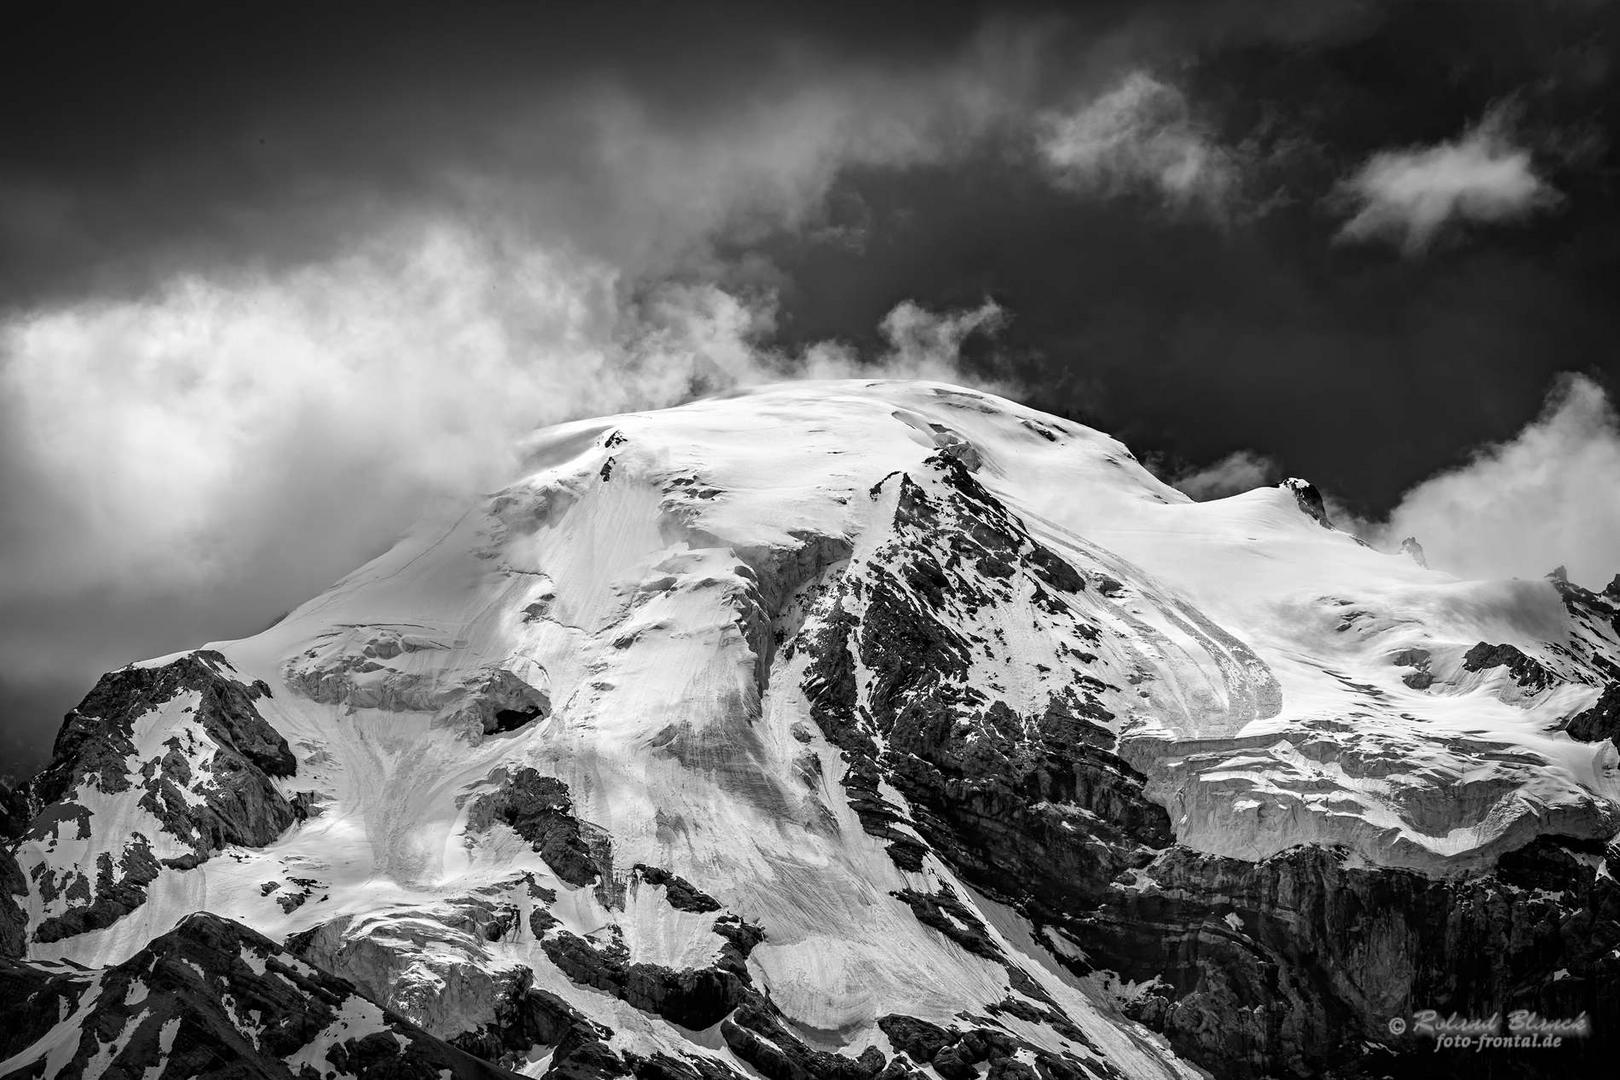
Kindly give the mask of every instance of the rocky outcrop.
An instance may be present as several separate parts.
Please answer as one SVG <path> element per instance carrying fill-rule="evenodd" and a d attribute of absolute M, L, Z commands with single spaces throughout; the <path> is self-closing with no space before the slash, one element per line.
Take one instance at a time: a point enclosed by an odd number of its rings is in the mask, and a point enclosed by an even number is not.
<path fill-rule="evenodd" d="M 665 868 L 637 864 L 630 878 L 662 890 L 662 902 L 686 916 L 715 916 L 710 927 L 716 941 L 710 964 L 679 969 L 634 959 L 619 928 L 612 925 L 585 937 L 567 930 L 541 906 L 556 903 L 557 895 L 531 888 L 531 900 L 538 900 L 529 926 L 547 959 L 573 984 L 608 995 L 636 1009 L 691 1031 L 714 1027 L 742 1007 L 760 1007 L 762 1002 L 748 969 L 748 956 L 765 938 L 762 928 L 724 909 L 718 901 Z M 550 1047 L 551 1063 L 547 1076 L 600 1077 L 604 1076 L 735 1077 L 735 1073 L 700 1057 L 620 1054 L 609 1046 L 613 1031 L 590 1020 L 556 996 L 535 987 L 528 967 L 508 968 L 492 979 L 475 967 L 468 971 L 474 981 L 482 978 L 486 1021 L 451 1038 L 456 1045 L 516 1068 L 536 1046 Z M 323 948 L 316 937 L 298 944 L 301 953 L 340 966 L 353 961 Z M 481 935 L 497 941 L 512 928 L 502 925 L 481 926 Z M 396 979 L 380 970 L 374 979 L 390 994 Z M 468 985 L 467 974 L 439 981 Z M 397 968 L 401 958 L 389 958 Z"/>
<path fill-rule="evenodd" d="M 1392 657 L 1391 661 L 1395 666 L 1413 669 L 1402 676 L 1402 683 L 1415 690 L 1425 690 L 1434 684 L 1435 678 L 1431 671 L 1432 655 L 1427 649 L 1410 647 L 1401 650 Z"/>
<path fill-rule="evenodd" d="M 227 675 L 230 666 L 218 652 L 198 651 L 159 667 L 129 667 L 105 675 L 65 720 L 54 742 L 52 762 L 24 788 L 31 809 L 61 800 L 82 783 L 92 783 L 103 792 L 125 791 L 135 782 L 125 769 L 125 760 L 136 751 L 132 741 L 136 719 L 188 692 L 196 692 L 195 724 L 213 743 L 220 766 L 215 784 L 228 789 L 224 799 L 244 811 L 234 819 L 221 812 L 220 826 L 245 837 L 264 836 L 263 843 L 277 834 L 275 799 L 263 795 L 264 788 L 275 789 L 263 778 L 293 776 L 297 763 L 285 740 L 259 714 L 252 703 L 271 692 L 262 681 L 247 686 Z"/>
<path fill-rule="evenodd" d="M 887 1063 L 883 1053 L 870 1046 L 857 1056 L 847 1056 L 813 1048 L 795 1034 L 769 1002 L 755 995 L 720 1024 L 720 1033 L 727 1047 L 739 1058 L 768 1080 L 872 1080 L 882 1073 Z"/>
<path fill-rule="evenodd" d="M 718 1023 L 754 993 L 747 962 L 750 952 L 766 938 L 763 929 L 724 909 L 720 902 L 665 868 L 639 864 L 632 869 L 632 880 L 662 888 L 662 901 L 676 912 L 701 917 L 716 915 L 710 927 L 716 941 L 712 963 L 678 969 L 633 958 L 617 925 L 584 938 L 552 922 L 538 933 L 542 950 L 555 966 L 577 984 L 602 991 L 634 1007 L 688 1029 L 701 1030 Z"/>
<path fill-rule="evenodd" d="M 1519 648 L 1510 644 L 1492 644 L 1479 642 L 1468 650 L 1461 663 L 1465 671 L 1477 672 L 1505 666 L 1513 680 L 1522 687 L 1531 691 L 1538 691 L 1546 688 L 1556 681 L 1556 677 L 1545 665 L 1523 653 Z"/>
<path fill-rule="evenodd" d="M 479 831 L 498 821 L 507 825 L 529 842 L 561 880 L 575 886 L 590 885 L 611 874 L 611 850 L 602 831 L 579 821 L 573 814 L 573 805 L 567 785 L 557 778 L 540 775 L 535 769 L 524 767 L 508 776 L 502 769 L 499 786 L 494 792 L 477 797 L 468 814 L 468 830 Z"/>
<path fill-rule="evenodd" d="M 21 834 L 27 823 L 27 809 L 23 793 L 0 781 L 0 957 L 22 956 L 25 950 L 27 916 L 18 899 L 27 895 L 27 882 L 11 848 L 12 842 Z"/>
<path fill-rule="evenodd" d="M 899 890 L 891 894 L 909 906 L 920 922 L 933 928 L 969 952 L 988 959 L 1005 963 L 1006 958 L 983 924 L 961 901 L 951 886 L 943 883 L 939 892 L 927 893 L 911 889 Z"/>
<path fill-rule="evenodd" d="M 898 1014 L 881 1017 L 877 1023 L 895 1048 L 919 1068 L 931 1067 L 945 1080 L 972 1080 L 980 1076 L 1012 1080 L 1085 1080 L 1097 1074 L 1094 1069 L 1077 1064 L 1074 1059 L 1026 1044 L 1005 1031 L 986 1027 L 943 1027 L 915 1018 Z"/>
<path fill-rule="evenodd" d="M 532 985 L 532 971 L 519 965 L 502 973 L 499 990 L 493 1001 L 490 1021 L 477 1029 L 457 1036 L 449 1041 L 457 1047 L 492 1062 L 503 1062 L 518 1069 L 535 1047 L 550 1047 L 550 1060 L 545 1075 L 555 1080 L 591 1080 L 632 1075 L 632 1064 L 608 1044 L 614 1032 L 604 1025 L 594 1022 L 556 995 Z"/>
<path fill-rule="evenodd" d="M 1301 511 L 1325 528 L 1333 528 L 1325 508 L 1325 504 L 1320 492 L 1313 483 L 1299 478 L 1288 478 L 1279 483 L 1279 487 L 1293 494 Z"/>
<path fill-rule="evenodd" d="M 1555 644 L 1549 647 L 1569 662 L 1575 678 L 1596 685 L 1620 680 L 1620 575 L 1600 592 L 1594 592 L 1568 580 L 1567 575 L 1549 575 L 1550 580 L 1563 602 L 1570 619 L 1570 640 L 1567 645 Z"/>
<path fill-rule="evenodd" d="M 1620 750 L 1620 682 L 1612 682 L 1606 686 L 1594 704 L 1571 718 L 1565 730 L 1574 739 L 1584 742 L 1596 742 L 1608 740 Z"/>
<path fill-rule="evenodd" d="M 254 704 L 272 693 L 262 681 L 246 684 L 232 677 L 231 667 L 219 652 L 199 651 L 160 666 L 130 667 L 105 675 L 66 720 L 56 739 L 51 764 L 22 789 L 22 801 L 31 817 L 19 840 L 49 846 L 92 838 L 92 814 L 76 798 L 84 790 L 131 801 L 158 821 L 160 828 L 188 851 L 160 859 L 153 852 L 153 837 L 133 832 L 118 849 L 89 852 L 81 862 L 57 874 L 21 857 L 19 866 L 47 905 L 32 937 L 43 944 L 108 926 L 143 903 L 161 868 L 190 869 L 230 845 L 259 847 L 270 843 L 307 814 L 305 807 L 284 795 L 274 780 L 295 775 L 296 760 L 285 740 L 260 714 Z M 170 722 L 169 735 L 155 748 L 137 745 L 149 715 L 173 710 L 184 722 Z"/>
<path fill-rule="evenodd" d="M 541 943 L 548 958 L 574 982 L 604 991 L 632 1006 L 689 1029 L 700 1030 L 718 1023 L 744 999 L 748 976 L 718 967 L 675 969 L 651 963 L 632 962 L 620 940 L 592 941 L 560 929 L 547 935 Z"/>
<path fill-rule="evenodd" d="M 26 880 L 12 853 L 7 848 L 0 848 L 0 957 L 14 957 L 23 955 L 26 948 L 26 914 L 18 902 L 19 897 L 26 895 L 27 889 Z"/>
<path fill-rule="evenodd" d="M 955 459 L 938 455 L 929 461 L 938 480 L 926 489 L 904 474 L 884 481 L 897 487 L 894 536 L 831 600 L 828 612 L 798 643 L 812 658 L 803 681 L 813 719 L 848 762 L 843 784 L 867 831 L 890 842 L 890 854 L 903 869 L 916 869 L 929 847 L 972 880 L 1028 882 L 1030 900 L 1056 907 L 1092 902 L 1100 886 L 1130 866 L 1145 863 L 1170 837 L 1168 818 L 1143 795 L 1143 776 L 1115 754 L 1110 714 L 1097 697 L 1104 685 L 1085 673 L 1086 655 L 1075 652 L 1076 679 L 1053 694 L 1039 715 L 1021 715 L 968 680 L 970 644 L 950 615 L 1003 601 L 1018 588 L 1028 588 L 1037 606 L 1079 641 L 1094 640 L 1099 632 L 1053 595 L 1086 590 L 1085 576 L 1026 533 Z M 911 817 L 879 795 L 878 778 L 891 782 L 910 802 Z M 864 697 L 856 693 L 855 658 L 872 674 Z"/>
<path fill-rule="evenodd" d="M 34 942 L 46 944 L 86 932 L 106 928 L 145 902 L 148 885 L 157 878 L 160 867 L 144 838 L 137 837 L 127 844 L 119 857 L 107 852 L 98 853 L 92 866 L 94 877 L 81 870 L 71 876 L 65 889 L 49 876 L 41 874 L 37 879 L 43 898 L 49 903 L 60 898 L 68 902 L 66 910 L 40 920 L 33 933 Z"/>
<path fill-rule="evenodd" d="M 637 863 L 632 870 L 640 880 L 664 888 L 668 904 L 677 910 L 697 914 L 703 914 L 721 910 L 722 906 L 719 901 L 701 890 L 685 879 L 663 868 Z"/>
<path fill-rule="evenodd" d="M 1027 594 L 1034 610 L 1076 643 L 1096 642 L 1100 632 L 1067 600 L 1092 588 L 1087 575 L 1030 536 L 953 456 L 936 454 L 923 477 L 890 476 L 871 494 L 894 497 L 893 539 L 843 574 L 792 647 L 809 657 L 802 683 L 814 722 L 844 757 L 843 788 L 865 831 L 883 840 L 897 868 L 917 873 L 934 857 L 975 887 L 1044 924 L 1096 906 L 1121 874 L 1149 863 L 1173 839 L 1166 813 L 1144 795 L 1145 777 L 1115 753 L 1114 717 L 1101 701 L 1107 686 L 1087 669 L 1094 658 L 1081 646 L 1064 655 L 1073 672 L 1034 714 L 1013 708 L 972 675 L 972 653 L 991 647 L 963 631 L 972 614 Z M 931 1067 L 941 1076 L 964 1080 L 977 1074 L 1061 1078 L 1092 1076 L 1097 1063 L 1035 1049 L 1006 1030 L 972 1026 L 948 1030 L 896 1015 L 883 1025 L 904 1059 L 820 1065 L 848 1075 L 900 1075 Z M 1058 1031 L 1082 1045 L 1086 1038 L 999 947 L 994 936 L 947 883 L 929 892 L 909 887 L 892 893 L 920 922 L 967 952 L 1006 966 L 1011 985 L 1027 988 L 987 1011 Z M 728 1045 L 767 1076 L 829 1075 L 791 1071 L 775 1031 L 722 1026 Z M 887 784 L 904 796 L 904 806 L 882 794 Z M 855 679 L 858 666 L 867 672 L 864 688 Z"/>

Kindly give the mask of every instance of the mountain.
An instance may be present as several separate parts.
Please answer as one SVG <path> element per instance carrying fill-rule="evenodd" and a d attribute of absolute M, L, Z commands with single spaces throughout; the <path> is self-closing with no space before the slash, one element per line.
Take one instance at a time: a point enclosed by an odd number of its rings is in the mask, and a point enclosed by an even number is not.
<path fill-rule="evenodd" d="M 1563 579 L 1463 582 L 1339 532 L 1306 481 L 1197 504 L 1159 481 L 1107 435 L 987 394 L 927 382 L 798 383 L 542 430 L 523 444 L 521 477 L 451 520 L 431 521 L 261 634 L 112 671 L 64 721 L 49 767 L 7 798 L 0 876 L 0 954 L 20 1012 L 0 1047 L 1 1076 L 632 1076 L 657 1080 L 1069 1080 L 1214 1076 L 1562 1075 L 1602 1068 L 1620 1024 L 1620 584 L 1595 593 Z M 1446 1052 L 1389 1022 L 1429 1009 L 1471 1017 L 1522 1009 L 1587 1025 L 1555 1049 Z"/>

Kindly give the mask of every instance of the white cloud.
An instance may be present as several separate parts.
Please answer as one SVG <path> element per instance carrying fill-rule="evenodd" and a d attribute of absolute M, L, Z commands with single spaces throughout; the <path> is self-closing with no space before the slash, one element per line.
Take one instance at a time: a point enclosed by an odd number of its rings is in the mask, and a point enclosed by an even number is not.
<path fill-rule="evenodd" d="M 1268 484 L 1279 473 L 1276 463 L 1269 458 L 1250 450 L 1238 450 L 1202 468 L 1180 476 L 1171 482 L 1175 487 L 1195 500 L 1204 501 L 1241 493 Z"/>
<path fill-rule="evenodd" d="M 1407 492 L 1385 525 L 1372 530 L 1372 538 L 1391 548 L 1405 536 L 1420 540 L 1430 566 L 1466 577 L 1536 577 L 1565 564 L 1573 580 L 1600 587 L 1620 571 L 1620 428 L 1613 405 L 1599 385 L 1584 376 L 1568 376 L 1553 390 L 1541 414 L 1511 440 L 1481 449 L 1468 464 L 1432 477 Z"/>
<path fill-rule="evenodd" d="M 1109 195 L 1144 189 L 1156 191 L 1171 207 L 1198 206 L 1219 214 L 1237 193 L 1242 174 L 1237 156 L 1196 120 L 1182 91 L 1139 70 L 1125 76 L 1116 86 L 1072 112 L 1045 114 L 1038 126 L 1038 151 L 1055 183 L 1082 193 Z"/>
<path fill-rule="evenodd" d="M 816 229 L 840 171 L 853 167 L 900 167 L 951 160 L 1005 125 L 1027 122 L 1032 51 L 1045 39 L 1039 27 L 993 23 L 957 53 L 903 65 L 802 55 L 738 94 L 699 108 L 669 105 L 606 73 L 514 107 L 504 101 L 445 130 L 410 109 L 378 115 L 377 160 L 408 163 L 382 175 L 336 176 L 309 205 L 334 208 L 313 224 L 292 213 L 169 276 L 132 279 L 130 299 L 71 299 L 0 320 L 0 667 L 18 678 L 67 670 L 81 673 L 218 634 L 246 632 L 365 560 L 432 501 L 502 482 L 514 437 L 558 419 L 672 404 L 708 392 L 796 373 L 925 375 L 961 381 L 954 364 L 961 339 L 989 316 L 930 315 L 904 304 L 885 326 L 892 348 L 875 358 L 830 343 L 787 358 L 763 346 L 774 326 L 773 269 L 728 255 L 777 230 Z M 276 234 L 296 227 L 330 236 L 342 255 L 276 263 Z M 319 131 L 306 148 L 312 161 L 329 156 Z M 230 269 L 231 250 L 254 262 L 260 269 Z"/>
<path fill-rule="evenodd" d="M 130 588 L 151 592 L 297 581 L 309 588 L 336 574 L 409 518 L 419 501 L 434 491 L 475 490 L 496 475 L 513 429 L 564 416 L 605 394 L 607 407 L 635 400 L 611 380 L 614 276 L 607 268 L 538 252 L 498 257 L 461 233 L 433 230 L 372 245 L 340 260 L 275 276 L 179 277 L 148 298 L 66 306 L 13 319 L 0 328 L 0 424 L 13 446 L 10 489 L 21 487 L 0 542 L 7 569 L 0 600 L 43 590 Z"/>
<path fill-rule="evenodd" d="M 904 302 L 884 320 L 889 353 L 863 361 L 845 347 L 819 345 L 806 357 L 784 357 L 761 344 L 773 328 L 774 298 L 737 295 L 711 283 L 659 284 L 626 301 L 623 276 L 603 262 L 563 251 L 498 247 L 462 230 L 437 227 L 381 240 L 337 261 L 278 274 L 178 278 L 145 299 L 63 306 L 0 323 L 0 435 L 11 451 L 0 456 L 0 485 L 12 495 L 0 525 L 0 604 L 15 612 L 46 597 L 100 608 L 117 600 L 143 604 L 159 624 L 168 604 L 205 596 L 223 624 L 247 611 L 266 619 L 360 563 L 436 498 L 458 499 L 506 480 L 518 436 L 562 419 L 675 404 L 701 394 L 796 374 L 963 378 L 954 367 L 963 337 L 1000 317 L 996 306 L 939 315 Z M 0 625 L 0 645 L 14 674 L 58 663 L 67 642 L 19 619 Z"/>
<path fill-rule="evenodd" d="M 882 320 L 879 329 L 889 347 L 879 357 L 864 360 L 846 344 L 834 341 L 820 342 L 809 347 L 792 365 L 798 377 L 817 379 L 872 377 L 931 380 L 958 383 L 965 379 L 960 364 L 962 345 L 974 332 L 993 336 L 1007 320 L 1005 310 L 987 297 L 978 308 L 943 312 L 930 311 L 908 300 L 896 305 Z M 1003 381 L 978 378 L 971 381 L 978 388 L 1004 395 L 1017 396 L 1017 388 Z"/>
<path fill-rule="evenodd" d="M 1340 186 L 1338 199 L 1355 210 L 1337 234 L 1343 241 L 1383 241 L 1399 245 L 1408 256 L 1423 252 L 1448 223 L 1495 223 L 1519 220 L 1556 203 L 1559 194 L 1535 173 L 1530 152 L 1511 141 L 1504 110 L 1496 109 L 1458 139 L 1431 147 L 1378 152 Z"/>

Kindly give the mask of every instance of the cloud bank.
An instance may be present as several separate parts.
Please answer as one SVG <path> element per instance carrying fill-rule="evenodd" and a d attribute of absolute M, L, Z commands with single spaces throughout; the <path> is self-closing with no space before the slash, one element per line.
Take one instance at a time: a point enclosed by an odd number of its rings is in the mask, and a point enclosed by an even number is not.
<path fill-rule="evenodd" d="M 882 319 L 877 356 L 835 340 L 773 350 L 779 271 L 755 250 L 772 235 L 813 236 L 826 225 L 828 193 L 846 171 L 940 166 L 1006 141 L 1025 146 L 1050 74 L 1051 25 L 991 18 L 953 45 L 902 58 L 840 55 L 804 41 L 760 68 L 744 95 L 726 84 L 676 86 L 641 67 L 568 68 L 570 78 L 538 87 L 475 79 L 454 118 L 433 109 L 414 77 L 373 95 L 364 86 L 312 113 L 299 98 L 206 119 L 232 132 L 202 156 L 184 129 L 123 188 L 116 216 L 92 184 L 61 187 L 44 219 L 57 243 L 110 278 L 60 278 L 28 307 L 0 311 L 0 584 L 0 653 L 9 678 L 23 682 L 75 664 L 94 670 L 205 637 L 246 633 L 373 553 L 429 503 L 501 482 L 517 435 L 565 418 L 666 405 L 765 378 L 878 374 L 970 381 L 956 361 L 967 336 L 993 331 L 1007 316 L 993 301 L 942 315 L 902 301 Z M 1087 170 L 1133 183 L 1146 177 L 1177 199 L 1195 199 L 1221 167 L 1204 149 L 1178 91 L 1143 76 L 1130 78 L 1062 126 L 1066 183 Z M 28 212 L 27 181 L 0 169 L 0 209 Z M 365 156 L 350 142 L 363 118 Z"/>
<path fill-rule="evenodd" d="M 288 84 L 258 98 L 200 103 L 193 121 L 128 137 L 114 98 L 94 145 L 139 163 L 112 176 L 54 161 L 48 130 L 32 160 L 0 166 L 0 235 L 29 243 L 26 273 L 9 249 L 0 263 L 16 272 L 0 306 L 0 662 L 10 691 L 62 680 L 86 689 L 97 671 L 212 638 L 249 634 L 382 548 L 429 506 L 504 482 L 517 436 L 560 419 L 669 405 L 745 383 L 802 375 L 902 374 L 971 381 L 954 362 L 964 336 L 993 328 L 996 306 L 939 315 L 902 303 L 884 321 L 876 355 L 830 340 L 788 353 L 771 348 L 781 273 L 754 249 L 770 236 L 815 234 L 836 179 L 850 169 L 898 169 L 948 163 L 1027 113 L 1040 27 L 994 20 L 901 57 L 836 51 L 814 37 L 746 31 L 707 43 L 749 58 L 735 66 L 694 70 L 687 52 L 621 59 L 617 50 L 542 63 L 515 44 L 486 65 L 491 38 L 445 45 L 466 76 L 447 115 L 436 83 L 385 50 L 358 67 L 342 59 L 339 93 Z"/>
<path fill-rule="evenodd" d="M 366 251 L 286 274 L 177 279 L 150 298 L 65 307 L 12 320 L 0 328 L 0 418 L 10 510 L 0 522 L 0 605 L 13 611 L 78 595 L 88 607 L 120 602 L 145 606 L 159 625 L 172 598 L 205 596 L 223 624 L 271 616 L 356 565 L 436 498 L 462 498 L 507 479 L 515 440 L 535 427 L 573 417 L 672 405 L 712 391 L 800 374 L 965 377 L 955 364 L 964 337 L 995 325 L 997 307 L 940 315 L 903 303 L 883 323 L 891 351 L 865 359 L 835 342 L 816 346 L 806 358 L 782 355 L 763 344 L 775 318 L 771 295 L 732 293 L 712 283 L 663 283 L 626 303 L 620 271 L 600 262 L 548 252 L 498 250 L 461 231 L 437 228 L 372 244 Z M 0 629 L 11 675 L 49 666 L 78 644 L 9 619 Z"/>
<path fill-rule="evenodd" d="M 1448 225 L 1511 223 L 1548 208 L 1559 200 L 1559 194 L 1535 172 L 1531 152 L 1511 140 L 1505 111 L 1498 107 L 1458 139 L 1430 147 L 1378 152 L 1341 184 L 1337 199 L 1354 212 L 1337 233 L 1341 242 L 1391 242 L 1409 256 L 1423 253 Z"/>

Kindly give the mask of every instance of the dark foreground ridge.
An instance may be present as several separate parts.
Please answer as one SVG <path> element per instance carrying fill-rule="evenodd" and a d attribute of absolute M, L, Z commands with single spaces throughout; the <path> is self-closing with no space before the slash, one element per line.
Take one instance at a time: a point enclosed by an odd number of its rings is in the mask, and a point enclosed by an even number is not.
<path fill-rule="evenodd" d="M 233 1077 L 274 1078 L 354 1077 L 360 1080 L 493 1080 L 514 1075 L 438 1040 L 399 1015 L 377 1007 L 346 982 L 311 967 L 261 935 L 222 917 L 198 912 L 121 964 L 95 973 L 74 967 L 0 961 L 0 991 L 6 997 L 8 1023 L 0 1034 L 0 1059 L 9 1059 L 6 1077 L 76 1080 L 105 1076 Z"/>

